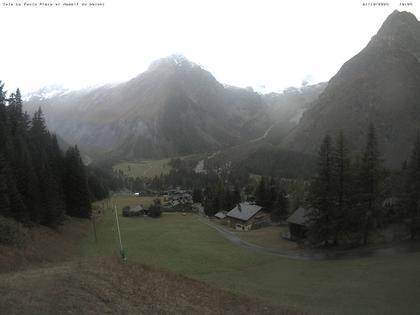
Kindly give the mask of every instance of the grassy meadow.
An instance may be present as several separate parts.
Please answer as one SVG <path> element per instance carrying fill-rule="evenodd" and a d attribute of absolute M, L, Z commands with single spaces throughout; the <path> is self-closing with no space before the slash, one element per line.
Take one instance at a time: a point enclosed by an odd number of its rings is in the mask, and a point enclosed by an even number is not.
<path fill-rule="evenodd" d="M 146 206 L 154 198 L 122 197 L 115 197 L 119 209 L 122 237 L 128 260 L 163 267 L 226 289 L 262 299 L 272 304 L 284 305 L 314 314 L 416 314 L 420 308 L 420 253 L 409 253 L 378 257 L 332 261 L 308 261 L 288 259 L 266 254 L 257 253 L 235 246 L 224 238 L 216 231 L 202 223 L 196 214 L 163 213 L 162 218 L 154 219 L 146 217 L 125 218 L 121 216 L 121 209 L 123 205 L 141 203 Z M 97 223 L 98 243 L 94 243 L 92 235 L 88 235 L 81 243 L 80 250 L 83 255 L 91 256 L 116 254 L 118 250 L 118 243 L 115 229 L 113 213 L 109 209 Z M 250 242 L 253 238 L 263 242 L 267 240 L 274 242 L 272 230 L 266 234 L 262 233 L 247 238 Z"/>
<path fill-rule="evenodd" d="M 271 226 L 266 228 L 257 229 L 249 231 L 243 231 L 231 230 L 240 238 L 248 242 L 268 248 L 276 250 L 288 251 L 298 249 L 299 247 L 296 243 L 281 238 L 280 235 L 282 233 L 286 234 L 288 231 L 288 226 Z"/>

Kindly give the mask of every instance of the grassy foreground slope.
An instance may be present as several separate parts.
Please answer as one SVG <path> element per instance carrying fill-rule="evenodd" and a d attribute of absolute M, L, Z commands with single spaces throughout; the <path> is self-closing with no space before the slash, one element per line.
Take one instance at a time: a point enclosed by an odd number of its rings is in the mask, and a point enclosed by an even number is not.
<path fill-rule="evenodd" d="M 264 299 L 271 304 L 283 305 L 316 314 L 416 314 L 420 308 L 420 253 L 397 254 L 388 256 L 334 261 L 305 261 L 282 258 L 270 255 L 259 254 L 234 246 L 215 231 L 202 223 L 196 215 L 164 214 L 160 219 L 142 218 L 120 218 L 123 240 L 129 261 L 145 263 L 169 269 L 232 291 Z M 109 255 L 117 251 L 117 241 L 112 213 L 107 213 L 98 224 L 98 243 L 94 244 L 91 237 L 81 244 L 81 250 L 84 255 Z"/>
<path fill-rule="evenodd" d="M 200 314 L 266 314 L 297 315 L 302 313 L 280 307 L 271 306 L 261 301 L 232 293 L 157 267 L 141 265 L 133 262 L 125 263 L 115 257 L 79 257 L 77 248 L 78 240 L 82 237 L 84 242 L 92 241 L 91 227 L 90 221 L 69 219 L 59 232 L 38 226 L 31 229 L 27 247 L 16 248 L 0 246 L 0 313 L 9 315 L 18 314 L 45 315 L 68 314 Z"/>
<path fill-rule="evenodd" d="M 53 265 L 59 262 L 72 260 L 78 255 L 80 239 L 85 241 L 90 232 L 91 228 L 90 222 L 86 220 L 67 217 L 63 226 L 57 231 L 51 229 L 43 226 L 35 226 L 34 228 L 27 230 L 27 234 L 26 245 L 20 247 L 0 245 L 0 274 L 9 272 L 13 272 L 36 267 Z"/>
<path fill-rule="evenodd" d="M 16 273 L 0 274 L 1 314 L 30 314 L 34 315 L 57 314 L 231 314 L 269 314 L 292 315 L 300 313 L 266 305 L 258 301 L 224 291 L 174 273 L 151 267 L 135 264 L 125 264 L 115 258 L 102 258 L 67 262 L 42 268 L 28 270 Z"/>

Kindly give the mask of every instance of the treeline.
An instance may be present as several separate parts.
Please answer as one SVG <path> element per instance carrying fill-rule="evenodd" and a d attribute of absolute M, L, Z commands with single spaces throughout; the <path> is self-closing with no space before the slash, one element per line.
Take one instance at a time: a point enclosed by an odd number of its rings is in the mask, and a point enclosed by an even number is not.
<path fill-rule="evenodd" d="M 0 84 L 0 215 L 7 216 L 28 224 L 32 222 L 56 228 L 62 221 L 65 214 L 78 217 L 89 218 L 91 214 L 91 199 L 108 195 L 107 189 L 103 187 L 92 170 L 87 174 L 77 147 L 70 147 L 64 154 L 59 148 L 56 135 L 52 134 L 47 130 L 44 118 L 40 109 L 30 118 L 22 109 L 22 101 L 19 89 L 9 95 L 4 90 L 4 84 Z M 92 190 L 88 189 L 88 175 Z"/>
<path fill-rule="evenodd" d="M 303 177 L 308 178 L 314 175 L 316 171 L 316 160 L 312 156 L 297 152 L 291 151 L 274 146 L 264 146 L 259 148 L 254 152 L 248 155 L 245 155 L 245 159 L 239 162 L 235 163 L 246 169 L 247 172 L 257 174 L 261 174 L 267 176 L 272 176 L 278 178 L 292 178 Z"/>
<path fill-rule="evenodd" d="M 195 173 L 194 168 L 198 161 L 176 158 L 170 160 L 169 164 L 171 168 L 168 174 L 152 177 L 154 178 L 129 177 L 124 175 L 122 171 L 116 172 L 116 176 L 121 180 L 123 186 L 134 191 L 140 192 L 138 191 L 152 190 L 157 192 L 178 186 L 189 189 L 212 187 L 219 185 L 219 181 L 222 180 L 230 185 L 244 187 L 249 184 L 249 173 L 243 168 L 227 165 L 216 170 L 209 170 L 205 173 Z"/>
<path fill-rule="evenodd" d="M 265 211 L 269 212 L 273 221 L 278 222 L 287 218 L 290 209 L 297 206 L 303 198 L 303 188 L 301 195 L 296 188 L 297 179 L 291 186 L 291 183 L 286 184 L 283 179 L 271 177 L 261 177 L 258 182 L 254 181 L 250 182 L 245 186 L 235 185 L 228 181 L 220 180 L 216 184 L 207 186 L 203 191 L 195 189 L 193 192 L 193 198 L 194 202 L 202 202 L 204 209 L 206 215 L 211 216 L 222 210 L 227 211 L 231 210 L 239 203 L 243 201 L 254 202 L 265 209 Z"/>
<path fill-rule="evenodd" d="M 289 213 L 289 209 L 290 205 L 289 198 L 290 195 L 286 192 L 284 185 L 278 179 L 277 181 L 274 177 L 268 178 L 262 176 L 255 191 L 255 200 L 256 204 L 266 209 L 266 211 L 270 212 L 272 221 L 278 222 L 278 221 L 286 219 Z"/>
<path fill-rule="evenodd" d="M 329 135 L 326 135 L 321 145 L 318 158 L 318 175 L 312 182 L 308 198 L 310 210 L 308 215 L 309 225 L 308 237 L 311 243 L 328 246 L 340 243 L 361 244 L 367 244 L 373 232 L 383 229 L 387 224 L 398 223 L 403 223 L 407 225 L 413 239 L 419 229 L 420 187 L 420 140 L 418 136 L 411 156 L 400 171 L 395 172 L 385 169 L 377 141 L 374 125 L 370 124 L 367 135 L 365 147 L 360 156 L 350 157 L 348 144 L 343 133 L 339 133 L 334 141 Z"/>
<path fill-rule="evenodd" d="M 219 180 L 216 185 L 207 185 L 203 192 L 201 199 L 205 214 L 208 216 L 212 216 L 220 211 L 230 211 L 237 204 L 241 202 L 241 191 L 239 187 L 226 184 L 223 180 Z M 199 195 L 199 190 L 193 190 L 193 198 L 194 202 L 199 202 L 197 195 Z"/>

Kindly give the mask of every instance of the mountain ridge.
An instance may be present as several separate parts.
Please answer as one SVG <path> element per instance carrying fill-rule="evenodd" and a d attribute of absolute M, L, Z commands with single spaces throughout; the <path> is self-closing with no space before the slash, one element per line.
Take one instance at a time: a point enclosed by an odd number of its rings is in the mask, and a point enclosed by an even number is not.
<path fill-rule="evenodd" d="M 385 21 L 377 33 L 363 50 L 346 62 L 329 82 L 327 86 L 309 110 L 304 113 L 300 122 L 281 142 L 281 146 L 300 152 L 311 154 L 316 154 L 323 137 L 327 134 L 335 135 L 342 130 L 347 137 L 352 151 L 356 154 L 363 149 L 367 127 L 370 122 L 374 123 L 377 130 L 379 144 L 387 166 L 398 167 L 408 156 L 411 144 L 414 140 L 420 115 L 420 65 L 418 57 L 420 50 L 411 44 L 406 44 L 404 39 L 408 37 L 420 38 L 420 24 L 411 13 L 397 11 L 392 13 Z M 390 36 L 394 32 L 401 34 L 409 34 L 397 38 Z M 414 28 L 412 24 L 413 16 L 416 22 Z M 411 23 L 406 23 L 407 18 Z M 414 29 L 416 34 L 411 34 Z"/>
<path fill-rule="evenodd" d="M 289 128 L 297 123 L 296 117 L 308 108 L 308 103 L 323 89 L 323 85 L 305 86 L 299 89 L 292 88 L 280 93 L 272 93 L 268 96 L 259 94 L 248 88 L 241 88 L 222 84 L 209 72 L 199 65 L 180 55 L 174 55 L 153 61 L 146 71 L 126 82 L 75 91 L 59 91 L 54 87 L 32 94 L 31 98 L 25 102 L 25 107 L 30 111 L 42 106 L 49 127 L 68 143 L 77 145 L 90 156 L 99 159 L 151 159 L 216 151 L 266 136 L 268 126 L 277 125 L 269 133 L 272 139 L 276 138 Z"/>
<path fill-rule="evenodd" d="M 174 56 L 153 62 L 147 71 L 128 81 L 112 87 L 101 87 L 86 91 L 75 91 L 47 99 L 32 98 L 26 102 L 26 107 L 31 108 L 43 107 L 49 126 L 70 143 L 76 143 L 90 154 L 95 151 L 128 158 L 156 158 L 175 155 L 182 155 L 218 149 L 257 137 L 265 131 L 265 126 L 270 120 L 260 95 L 245 89 L 233 89 L 222 85 L 208 71 L 180 56 Z M 189 139 L 191 147 L 187 147 L 184 142 L 178 140 L 183 137 Z"/>

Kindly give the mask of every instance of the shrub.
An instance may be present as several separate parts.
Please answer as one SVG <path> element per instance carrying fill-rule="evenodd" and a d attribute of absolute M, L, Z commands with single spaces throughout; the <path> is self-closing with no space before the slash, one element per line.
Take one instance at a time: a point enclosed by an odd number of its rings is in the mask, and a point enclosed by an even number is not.
<path fill-rule="evenodd" d="M 130 216 L 130 206 L 124 206 L 122 210 L 122 215 L 125 216 Z"/>
<path fill-rule="evenodd" d="M 23 246 L 29 238 L 29 234 L 27 229 L 23 227 L 20 223 L 12 219 L 7 218 L 0 216 L 0 244 L 4 245 L 8 245 Z"/>
<path fill-rule="evenodd" d="M 153 218 L 155 218 L 160 217 L 162 212 L 160 207 L 153 205 L 149 208 L 149 210 L 148 215 Z"/>
<path fill-rule="evenodd" d="M 155 218 L 160 217 L 162 212 L 160 199 L 155 199 L 153 205 L 151 205 L 149 209 L 148 214 L 150 217 Z"/>

